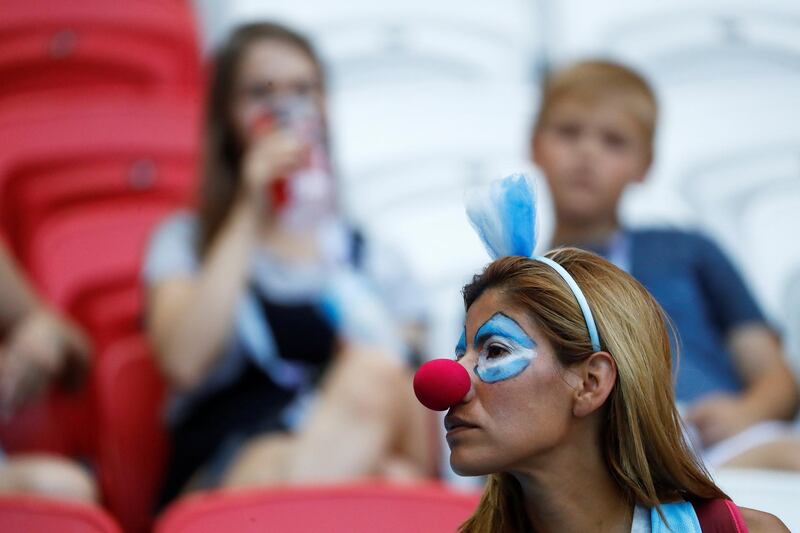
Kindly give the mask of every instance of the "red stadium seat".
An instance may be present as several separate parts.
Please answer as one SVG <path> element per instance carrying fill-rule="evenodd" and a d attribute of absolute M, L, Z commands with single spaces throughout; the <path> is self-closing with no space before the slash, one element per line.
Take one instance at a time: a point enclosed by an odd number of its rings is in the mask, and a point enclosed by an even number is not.
<path fill-rule="evenodd" d="M 29 496 L 0 496 L 0 532 L 50 533 L 121 533 L 120 527 L 103 511 L 97 507 L 87 505 Z"/>
<path fill-rule="evenodd" d="M 42 399 L 27 405 L 14 415 L 11 420 L 0 423 L 0 446 L 6 453 L 25 452 L 40 452 L 75 457 L 88 456 L 91 452 L 95 438 L 94 429 L 89 424 L 91 420 L 91 412 L 87 407 L 91 406 L 92 394 L 89 388 L 74 393 L 61 390 L 57 388 L 52 390 Z"/>
<path fill-rule="evenodd" d="M 193 16 L 187 2 L 148 0 L 127 1 L 85 0 L 66 2 L 62 0 L 0 0 L 0 80 L 0 101 L 7 97 L 69 88 L 92 89 L 101 88 L 105 91 L 139 95 L 165 92 L 186 94 L 196 91 L 201 85 L 200 58 Z"/>
<path fill-rule="evenodd" d="M 270 532 L 295 533 L 314 531 L 330 533 L 362 533 L 379 531 L 383 533 L 438 533 L 455 530 L 475 510 L 479 495 L 456 493 L 437 484 L 392 486 L 378 484 L 368 484 L 322 488 L 265 489 L 242 492 L 219 492 L 187 497 L 174 505 L 157 521 L 155 533 L 208 533 L 222 531 L 236 531 L 241 533 Z"/>
<path fill-rule="evenodd" d="M 137 336 L 122 340 L 109 347 L 99 360 L 96 376 L 98 427 L 99 434 L 97 464 L 101 488 L 106 505 L 129 533 L 149 531 L 152 524 L 152 514 L 166 459 L 167 440 L 162 421 L 165 388 L 148 345 L 142 337 Z"/>
<path fill-rule="evenodd" d="M 111 341 L 140 331 L 143 296 L 140 285 L 140 276 L 144 251 L 155 225 L 176 208 L 170 200 L 143 202 L 139 197 L 95 206 L 86 206 L 54 214 L 41 223 L 33 236 L 28 257 L 31 277 L 51 302 L 77 319 L 90 333 L 95 344 L 95 350 L 101 352 Z"/>
<path fill-rule="evenodd" d="M 158 200 L 178 205 L 188 203 L 194 192 L 199 133 L 198 126 L 199 108 L 195 101 L 99 99 L 69 106 L 58 100 L 0 109 L 0 223 L 4 228 L 11 246 L 27 266 L 27 247 L 33 238 L 36 226 L 53 212 L 78 206 L 114 202 L 120 199 Z"/>

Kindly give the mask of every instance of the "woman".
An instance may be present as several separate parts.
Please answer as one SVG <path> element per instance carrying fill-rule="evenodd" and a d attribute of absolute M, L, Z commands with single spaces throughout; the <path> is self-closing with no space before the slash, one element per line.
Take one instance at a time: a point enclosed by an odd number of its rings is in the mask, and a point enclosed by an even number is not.
<path fill-rule="evenodd" d="M 262 23 L 238 28 L 219 53 L 209 96 L 204 170 L 198 215 L 182 213 L 163 223 L 153 238 L 144 273 L 149 290 L 148 329 L 158 355 L 158 361 L 174 392 L 168 414 L 173 450 L 161 503 L 165 503 L 185 488 L 345 480 L 363 476 L 418 477 L 431 470 L 424 418 L 408 396 L 404 364 L 389 353 L 403 348 L 392 326 L 393 318 L 364 282 L 371 264 L 370 247 L 342 221 L 337 208 L 332 175 L 327 159 L 323 70 L 315 53 L 304 37 L 276 24 Z"/>
<path fill-rule="evenodd" d="M 452 469 L 463 475 L 489 475 L 489 481 L 477 510 L 461 528 L 462 532 L 575 531 L 664 531 L 699 532 L 701 525 L 724 523 L 732 531 L 788 531 L 774 516 L 735 507 L 711 479 L 684 440 L 673 397 L 669 337 L 663 312 L 646 290 L 626 273 L 594 254 L 570 248 L 556 250 L 543 257 L 531 257 L 535 244 L 535 210 L 532 184 L 525 177 L 511 176 L 472 203 L 468 209 L 472 222 L 496 260 L 463 289 L 467 323 L 455 356 L 470 376 L 470 390 L 451 406 L 445 420 Z"/>

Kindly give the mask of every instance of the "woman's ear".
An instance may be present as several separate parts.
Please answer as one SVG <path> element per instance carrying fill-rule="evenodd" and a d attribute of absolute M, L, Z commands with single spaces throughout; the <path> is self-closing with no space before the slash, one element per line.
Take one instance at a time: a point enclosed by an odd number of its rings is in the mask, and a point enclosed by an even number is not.
<path fill-rule="evenodd" d="M 573 414 L 577 417 L 585 417 L 598 410 L 603 406 L 614 387 L 617 377 L 617 369 L 615 361 L 609 353 L 601 351 L 593 354 L 571 370 L 581 379 L 575 389 L 575 400 L 573 406 Z"/>

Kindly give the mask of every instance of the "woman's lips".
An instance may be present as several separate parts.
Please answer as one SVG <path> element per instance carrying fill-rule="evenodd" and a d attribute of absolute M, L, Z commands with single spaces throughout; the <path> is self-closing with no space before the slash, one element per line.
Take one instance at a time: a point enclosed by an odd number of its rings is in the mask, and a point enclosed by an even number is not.
<path fill-rule="evenodd" d="M 478 426 L 460 417 L 453 415 L 447 415 L 445 418 L 445 428 L 448 436 L 454 435 L 470 429 L 476 429 Z"/>
<path fill-rule="evenodd" d="M 478 427 L 474 426 L 456 426 L 447 431 L 446 436 L 446 437 L 450 437 L 472 429 L 476 429 Z"/>

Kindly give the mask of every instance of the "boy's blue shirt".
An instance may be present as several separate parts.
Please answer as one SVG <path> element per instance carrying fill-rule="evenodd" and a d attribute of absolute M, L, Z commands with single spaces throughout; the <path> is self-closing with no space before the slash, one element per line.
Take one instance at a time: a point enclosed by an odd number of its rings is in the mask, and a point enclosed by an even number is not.
<path fill-rule="evenodd" d="M 654 295 L 672 321 L 679 336 L 680 347 L 678 361 L 673 348 L 673 359 L 677 364 L 676 395 L 679 402 L 690 402 L 712 393 L 737 393 L 742 391 L 743 384 L 735 368 L 732 356 L 726 345 L 727 336 L 735 327 L 751 323 L 765 323 L 765 318 L 738 271 L 715 243 L 700 234 L 672 229 L 624 230 L 615 241 L 616 252 L 609 247 L 590 249 L 622 265 Z M 624 256 L 620 258 L 619 243 L 623 244 Z"/>

